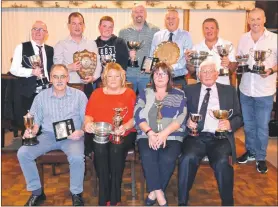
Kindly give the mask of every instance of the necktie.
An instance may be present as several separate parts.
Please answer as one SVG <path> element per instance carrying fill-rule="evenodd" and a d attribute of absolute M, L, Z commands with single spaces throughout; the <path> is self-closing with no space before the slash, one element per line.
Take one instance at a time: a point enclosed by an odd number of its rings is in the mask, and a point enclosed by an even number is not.
<path fill-rule="evenodd" d="M 210 96 L 210 92 L 211 88 L 206 88 L 207 92 L 204 97 L 199 113 L 200 114 L 202 115 L 202 121 L 200 123 L 200 131 L 203 130 L 204 126 L 205 119 L 207 111 L 208 104 Z"/>
<path fill-rule="evenodd" d="M 169 37 L 168 41 L 171 42 L 172 42 L 172 38 L 173 34 L 172 31 L 169 35 Z"/>
<path fill-rule="evenodd" d="M 44 46 L 40 46 L 36 45 L 39 49 L 39 54 L 41 61 L 41 65 L 43 77 L 44 77 L 44 66 L 43 61 L 42 48 Z"/>

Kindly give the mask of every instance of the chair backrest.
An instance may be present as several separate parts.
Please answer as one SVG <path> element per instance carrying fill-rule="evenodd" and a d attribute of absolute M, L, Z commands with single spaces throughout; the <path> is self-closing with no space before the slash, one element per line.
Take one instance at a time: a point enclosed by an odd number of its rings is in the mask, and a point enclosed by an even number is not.
<path fill-rule="evenodd" d="M 68 86 L 78 89 L 84 92 L 84 84 L 80 83 L 68 83 Z"/>

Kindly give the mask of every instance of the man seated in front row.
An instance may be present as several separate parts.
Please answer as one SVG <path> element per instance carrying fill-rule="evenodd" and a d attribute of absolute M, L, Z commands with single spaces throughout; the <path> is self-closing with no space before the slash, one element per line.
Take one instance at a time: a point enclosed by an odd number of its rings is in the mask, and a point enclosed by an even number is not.
<path fill-rule="evenodd" d="M 70 166 L 70 190 L 72 194 L 72 201 L 74 206 L 84 205 L 82 197 L 84 172 L 85 168 L 84 157 L 84 133 L 82 130 L 82 125 L 84 120 L 87 97 L 82 91 L 67 86 L 69 79 L 69 74 L 68 69 L 63 65 L 60 64 L 51 66 L 50 79 L 53 84 L 51 88 L 45 90 L 38 94 L 35 98 L 30 111 L 30 114 L 34 116 L 34 126 L 32 130 L 33 135 L 37 134 L 41 125 L 42 129 L 42 134 L 38 136 L 39 144 L 32 146 L 22 146 L 18 151 L 17 156 L 27 184 L 27 190 L 33 192 L 25 206 L 38 206 L 46 197 L 43 191 L 35 161 L 36 158 L 52 150 L 60 149 L 67 155 Z M 56 142 L 56 140 L 52 123 L 65 120 L 67 119 L 72 119 L 74 124 L 75 130 L 67 139 Z M 27 137 L 30 132 L 26 129 L 24 136 Z"/>
<path fill-rule="evenodd" d="M 192 85 L 188 85 L 185 89 L 185 95 L 187 98 L 188 113 L 189 117 L 187 122 L 188 132 L 191 131 L 190 129 L 198 128 L 199 133 L 195 136 L 188 135 L 183 142 L 183 152 L 180 158 L 179 177 L 179 186 L 178 200 L 180 206 L 187 206 L 189 198 L 189 192 L 191 189 L 199 166 L 201 161 L 204 156 L 208 156 L 210 165 L 213 169 L 216 178 L 221 199 L 223 205 L 234 205 L 233 192 L 233 175 L 234 173 L 233 168 L 229 163 L 229 157 L 231 154 L 234 162 L 236 158 L 235 143 L 233 133 L 242 126 L 242 118 L 238 98 L 236 91 L 232 86 L 216 83 L 218 76 L 216 62 L 207 60 L 200 65 L 200 69 L 198 73 L 199 83 Z M 212 110 L 225 110 L 229 111 L 231 108 L 233 113 L 229 119 L 225 120 L 218 120 L 211 114 Z M 198 125 L 190 119 L 190 114 L 200 114 L 202 118 Z M 216 136 L 215 132 L 217 129 L 226 130 L 226 133 L 220 137 Z"/>

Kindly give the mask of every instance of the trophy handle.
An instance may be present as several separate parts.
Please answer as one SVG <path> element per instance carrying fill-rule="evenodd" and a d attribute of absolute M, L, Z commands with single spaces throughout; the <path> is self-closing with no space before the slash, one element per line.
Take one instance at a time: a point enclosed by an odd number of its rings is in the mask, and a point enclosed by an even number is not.
<path fill-rule="evenodd" d="M 270 49 L 269 49 L 265 52 L 269 55 L 266 55 L 265 59 L 266 57 L 266 59 L 272 54 L 272 50 Z"/>
<path fill-rule="evenodd" d="M 249 52 L 252 57 L 254 58 L 254 49 L 252 48 L 250 48 Z"/>
<path fill-rule="evenodd" d="M 33 66 L 26 62 L 25 59 L 26 58 L 27 58 L 29 62 L 30 62 L 28 57 L 25 55 L 23 55 L 23 59 L 22 57 L 24 63 L 31 68 L 33 68 Z"/>
<path fill-rule="evenodd" d="M 210 110 L 209 108 L 208 113 L 213 119 L 218 120 L 214 117 L 213 113 L 213 110 L 211 108 Z"/>
<path fill-rule="evenodd" d="M 123 118 L 127 115 L 128 111 L 128 108 L 126 107 L 122 109 L 127 111 L 126 112 L 125 114 L 124 114 L 122 118 Z"/>
<path fill-rule="evenodd" d="M 230 55 L 231 51 L 232 53 L 233 48 L 233 44 L 231 44 L 233 43 L 229 44 L 229 51 L 228 49 Z"/>
<path fill-rule="evenodd" d="M 233 109 L 230 109 L 229 112 L 230 116 L 229 114 L 228 120 L 233 114 Z"/>

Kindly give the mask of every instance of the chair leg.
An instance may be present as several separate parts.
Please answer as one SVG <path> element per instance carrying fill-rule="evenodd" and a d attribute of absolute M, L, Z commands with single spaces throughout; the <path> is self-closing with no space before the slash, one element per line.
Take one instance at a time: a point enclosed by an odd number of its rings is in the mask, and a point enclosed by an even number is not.
<path fill-rule="evenodd" d="M 141 187 L 140 192 L 141 190 L 140 197 L 141 201 L 144 202 L 144 198 L 145 188 L 145 179 L 142 165 L 141 167 L 140 174 L 140 189 Z"/>
<path fill-rule="evenodd" d="M 42 189 L 44 192 L 44 168 L 43 164 L 39 164 L 37 165 L 38 169 L 40 178 Z"/>
<path fill-rule="evenodd" d="M 132 199 L 135 200 L 136 198 L 136 187 L 135 172 L 135 160 L 133 160 L 130 162 L 131 166 L 131 173 L 132 187 Z"/>
<path fill-rule="evenodd" d="M 53 176 L 56 176 L 56 172 L 55 168 L 56 164 L 52 164 L 52 172 Z"/>

